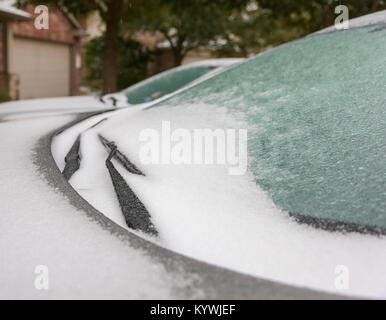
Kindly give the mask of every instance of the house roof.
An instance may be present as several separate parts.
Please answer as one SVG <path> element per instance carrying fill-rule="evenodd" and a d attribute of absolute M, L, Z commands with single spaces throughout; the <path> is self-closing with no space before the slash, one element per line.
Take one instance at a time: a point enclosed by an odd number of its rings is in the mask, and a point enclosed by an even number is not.
<path fill-rule="evenodd" d="M 29 21 L 33 19 L 33 15 L 28 12 L 15 7 L 17 4 L 17 0 L 0 0 L 0 20 L 13 21 Z M 81 26 L 77 20 L 72 14 L 68 12 L 66 8 L 62 7 L 58 7 L 59 11 L 60 9 L 64 15 L 72 25 L 74 29 L 75 36 L 82 37 L 88 36 L 88 34 Z"/>
<path fill-rule="evenodd" d="M 78 21 L 73 14 L 69 13 L 67 9 L 64 7 L 60 7 L 60 9 L 65 15 L 75 29 L 75 35 L 79 37 L 85 37 L 90 35 L 82 28 L 82 27 Z"/>
<path fill-rule="evenodd" d="M 0 19 L 3 20 L 23 21 L 27 21 L 32 19 L 33 17 L 27 12 L 14 7 L 13 5 L 14 5 L 16 1 L 12 0 L 1 0 L 0 3 Z"/>

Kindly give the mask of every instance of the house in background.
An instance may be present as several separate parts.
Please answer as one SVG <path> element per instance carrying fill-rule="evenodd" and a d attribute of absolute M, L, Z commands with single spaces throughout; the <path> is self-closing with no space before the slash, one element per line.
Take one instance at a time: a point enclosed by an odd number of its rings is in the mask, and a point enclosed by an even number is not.
<path fill-rule="evenodd" d="M 16 0 L 0 0 L 0 101 L 7 94 L 12 100 L 23 99 L 77 95 L 80 93 L 80 88 L 85 85 L 84 80 L 83 56 L 84 52 L 83 45 L 86 41 L 103 34 L 105 27 L 98 13 L 94 12 L 85 18 L 81 18 L 80 22 L 71 14 L 60 8 L 49 6 L 48 29 L 36 29 L 34 20 L 40 15 L 35 13 L 35 6 L 27 5 L 21 8 L 15 8 Z M 151 75 L 161 72 L 174 66 L 172 52 L 162 35 L 158 33 L 138 32 L 133 38 L 142 43 L 143 47 L 160 52 L 149 65 L 149 71 Z M 210 52 L 204 49 L 196 49 L 188 54 L 181 64 L 213 57 Z"/>
<path fill-rule="evenodd" d="M 39 14 L 34 14 L 35 6 L 27 5 L 23 10 L 14 8 L 12 0 L 0 1 L 0 81 L 0 90 L 7 92 L 12 99 L 23 99 L 62 96 L 77 95 L 82 81 L 83 72 L 82 67 L 82 38 L 87 35 L 73 16 L 57 8 L 49 7 L 49 24 L 48 29 L 42 29 L 38 30 L 35 26 L 35 19 Z"/>

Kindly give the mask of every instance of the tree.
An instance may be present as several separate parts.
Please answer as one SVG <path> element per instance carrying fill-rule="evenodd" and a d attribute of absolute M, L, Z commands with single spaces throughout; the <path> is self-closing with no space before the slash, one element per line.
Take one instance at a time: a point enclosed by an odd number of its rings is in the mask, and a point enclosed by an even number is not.
<path fill-rule="evenodd" d="M 241 10 L 232 14 L 232 36 L 226 44 L 217 50 L 219 56 L 228 56 L 232 55 L 245 56 L 257 53 L 263 50 L 298 38 L 326 27 L 333 25 L 336 17 L 335 8 L 338 4 L 348 5 L 350 18 L 353 18 L 380 10 L 386 9 L 386 0 L 266 0 L 252 0 Z"/>
<path fill-rule="evenodd" d="M 189 51 L 202 46 L 221 46 L 224 41 L 229 34 L 232 28 L 232 22 L 230 18 L 232 14 L 247 4 L 248 0 L 147 0 L 146 7 L 139 8 L 139 14 L 132 19 L 131 23 L 136 25 L 138 29 L 162 32 L 161 33 L 169 44 L 173 54 L 174 64 L 176 66 L 180 65 L 183 59 Z"/>
<path fill-rule="evenodd" d="M 104 94 L 114 92 L 117 90 L 117 60 L 118 42 L 119 26 L 121 18 L 123 4 L 123 0 L 105 0 L 105 4 L 108 8 L 103 11 L 103 7 L 98 8 L 101 16 L 106 24 L 106 30 L 104 47 L 103 62 L 103 90 Z M 100 1 L 95 1 L 96 4 Z"/>
<path fill-rule="evenodd" d="M 208 47 L 215 51 L 219 56 L 247 56 L 276 45 L 295 39 L 333 24 L 336 16 L 334 10 L 335 6 L 339 4 L 346 4 L 349 8 L 350 18 L 352 18 L 386 8 L 386 0 L 232 0 L 147 0 L 146 5 L 139 10 L 139 14 L 133 18 L 132 24 L 136 23 L 137 29 L 141 29 L 161 32 L 172 50 L 175 66 L 179 65 L 188 52 L 199 47 Z"/>
<path fill-rule="evenodd" d="M 266 49 L 297 38 L 303 35 L 304 31 L 302 26 L 296 24 L 292 26 L 287 25 L 288 17 L 281 16 L 277 18 L 273 19 L 269 10 L 263 8 L 255 1 L 250 1 L 248 5 L 241 10 L 234 12 L 231 17 L 232 24 L 231 33 L 225 37 L 226 41 L 221 47 L 216 48 L 217 55 L 221 57 L 237 56 L 242 57 L 248 57 Z"/>
<path fill-rule="evenodd" d="M 285 22 L 287 27 L 297 26 L 302 28 L 304 33 L 314 32 L 326 27 L 333 25 L 336 17 L 334 10 L 335 7 L 340 4 L 345 5 L 348 7 L 350 15 L 350 19 L 384 9 L 386 9 L 386 4 L 385 0 L 258 0 L 259 7 L 267 12 L 272 19 L 283 19 Z"/>
<path fill-rule="evenodd" d="M 118 69 L 116 77 L 117 77 L 117 89 L 121 90 L 129 86 L 142 80 L 148 76 L 148 63 L 150 62 L 151 52 L 142 48 L 142 44 L 137 41 L 130 39 L 126 39 L 121 36 L 118 39 L 118 46 L 117 65 Z M 104 40 L 104 35 L 92 39 L 85 44 L 86 53 L 85 58 L 85 62 L 87 73 L 87 80 L 98 87 L 98 83 L 102 77 L 103 54 Z"/>

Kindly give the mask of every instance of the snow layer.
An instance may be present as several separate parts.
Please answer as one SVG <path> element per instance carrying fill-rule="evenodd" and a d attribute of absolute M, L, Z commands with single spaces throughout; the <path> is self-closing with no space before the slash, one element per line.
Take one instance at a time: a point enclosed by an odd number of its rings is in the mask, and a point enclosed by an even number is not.
<path fill-rule="evenodd" d="M 54 114 L 52 113 L 61 114 L 66 114 L 84 112 L 100 111 L 111 108 L 100 102 L 95 96 L 83 96 L 79 97 L 70 97 L 50 98 L 34 99 L 15 101 L 8 102 L 0 104 L 0 119 L 7 120 L 35 117 L 39 117 Z"/>
<path fill-rule="evenodd" d="M 63 171 L 65 164 L 65 158 L 67 154 L 71 148 L 74 142 L 81 133 L 92 127 L 107 118 L 108 113 L 103 113 L 98 115 L 90 117 L 86 120 L 79 123 L 65 130 L 65 135 L 63 134 L 56 135 L 53 139 L 52 147 L 51 150 L 56 163 L 61 171 Z"/>
<path fill-rule="evenodd" d="M 54 137 L 52 143 L 51 150 L 56 163 L 61 171 L 63 171 L 65 164 L 64 160 L 74 141 L 80 136 L 80 147 L 81 161 L 79 170 L 72 176 L 69 182 L 78 193 L 87 201 L 91 203 L 102 212 L 110 219 L 122 227 L 127 227 L 119 205 L 108 171 L 106 170 L 105 161 L 107 159 L 108 153 L 105 148 L 101 143 L 98 136 L 98 128 L 108 117 L 110 113 L 103 113 L 89 118 L 69 128 L 62 133 Z M 126 111 L 126 113 L 137 113 L 140 108 L 133 107 Z"/>
<path fill-rule="evenodd" d="M 32 148 L 41 136 L 69 121 L 70 117 L 52 118 L 42 126 L 40 119 L 0 123 L 0 199 L 0 291 L 0 299 L 16 299 L 99 298 L 111 299 L 116 298 L 173 298 L 173 292 L 178 284 L 166 271 L 163 266 L 153 261 L 140 250 L 134 249 L 87 217 L 84 212 L 74 209 L 63 196 L 47 185 L 33 163 Z M 35 290 L 34 283 L 36 275 L 34 271 L 37 265 L 44 265 L 49 268 L 50 290 Z M 7 138 L 12 136 L 12 142 Z"/>
<path fill-rule="evenodd" d="M 139 141 L 139 134 L 145 128 L 160 130 L 162 119 L 172 122 L 172 129 L 183 128 L 244 128 L 249 126 L 242 119 L 229 116 L 224 109 L 213 109 L 213 105 L 195 105 L 174 109 L 160 107 L 137 113 L 131 112 L 125 116 L 126 109 L 102 124 L 97 131 L 117 142 L 118 146 L 146 175 L 145 177 L 132 175 L 117 164 L 117 168 L 150 212 L 153 221 L 160 234 L 158 244 L 200 260 L 256 276 L 296 285 L 347 294 L 366 296 L 386 297 L 386 275 L 384 271 L 386 267 L 386 239 L 357 234 L 347 234 L 333 233 L 298 224 L 289 218 L 287 214 L 275 207 L 270 198 L 256 185 L 252 176 L 229 176 L 226 165 L 142 165 L 139 158 L 139 150 L 142 145 Z M 95 193 L 91 188 L 86 199 L 96 207 L 107 212 L 118 210 L 105 202 L 101 207 L 99 197 L 104 188 L 109 194 L 109 184 L 103 180 Z M 340 265 L 346 265 L 349 271 L 349 290 L 341 292 L 335 288 L 335 268 Z M 88 160 L 88 165 L 78 172 L 79 183 L 90 174 L 102 169 Z M 105 156 L 100 155 L 100 161 L 104 162 Z"/>

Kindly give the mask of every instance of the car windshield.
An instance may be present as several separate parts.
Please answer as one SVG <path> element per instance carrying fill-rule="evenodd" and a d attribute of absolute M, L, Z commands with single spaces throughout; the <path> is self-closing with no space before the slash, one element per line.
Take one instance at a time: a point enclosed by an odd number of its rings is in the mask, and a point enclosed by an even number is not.
<path fill-rule="evenodd" d="M 187 106 L 204 105 L 208 112 L 219 108 L 234 116 L 240 116 L 249 124 L 248 145 L 249 170 L 253 175 L 256 183 L 268 193 L 278 207 L 300 217 L 382 228 L 386 228 L 386 190 L 385 186 L 386 134 L 386 29 L 378 26 L 372 26 L 309 37 L 283 45 L 216 76 L 158 104 L 156 109 L 185 108 L 187 118 L 193 118 L 199 111 Z"/>
<path fill-rule="evenodd" d="M 169 71 L 144 81 L 125 90 L 123 92 L 127 97 L 128 102 L 131 104 L 138 104 L 153 101 L 167 94 L 169 94 L 179 89 L 214 69 L 211 67 L 191 67 L 189 68 L 185 68 Z"/>

